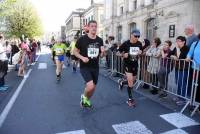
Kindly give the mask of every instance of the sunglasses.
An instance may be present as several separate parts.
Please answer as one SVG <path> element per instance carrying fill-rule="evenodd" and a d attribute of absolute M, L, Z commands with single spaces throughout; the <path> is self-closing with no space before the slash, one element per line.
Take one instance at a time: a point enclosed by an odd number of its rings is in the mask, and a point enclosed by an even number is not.
<path fill-rule="evenodd" d="M 140 36 L 136 35 L 133 36 L 136 38 L 140 38 Z"/>

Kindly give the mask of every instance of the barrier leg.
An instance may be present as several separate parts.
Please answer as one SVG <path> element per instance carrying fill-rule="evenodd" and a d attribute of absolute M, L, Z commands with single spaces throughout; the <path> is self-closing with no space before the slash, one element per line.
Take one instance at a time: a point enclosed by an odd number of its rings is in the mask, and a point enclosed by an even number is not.
<path fill-rule="evenodd" d="M 192 117 L 195 113 L 199 107 L 199 105 L 197 105 L 193 111 L 190 116 Z"/>
<path fill-rule="evenodd" d="M 137 80 L 135 84 L 136 85 L 137 84 L 136 89 L 137 91 L 142 82 L 141 80 Z"/>
<path fill-rule="evenodd" d="M 183 113 L 190 103 L 190 101 L 188 101 L 182 109 L 180 113 Z"/>

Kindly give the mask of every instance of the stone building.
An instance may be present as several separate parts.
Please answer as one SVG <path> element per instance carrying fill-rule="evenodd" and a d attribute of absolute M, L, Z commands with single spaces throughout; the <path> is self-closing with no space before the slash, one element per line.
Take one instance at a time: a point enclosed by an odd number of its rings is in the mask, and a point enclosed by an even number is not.
<path fill-rule="evenodd" d="M 127 39 L 130 37 L 130 33 L 132 29 L 136 28 L 140 29 L 142 34 L 142 38 L 147 38 L 152 41 L 153 38 L 157 36 L 163 40 L 169 39 L 174 42 L 176 37 L 179 35 L 185 35 L 184 30 L 185 26 L 189 24 L 193 24 L 195 28 L 196 33 L 200 32 L 200 0 L 104 0 L 104 38 L 110 35 L 115 36 L 117 41 L 122 41 Z"/>
<path fill-rule="evenodd" d="M 77 33 L 79 30 L 83 35 L 83 29 L 85 25 L 87 25 L 90 20 L 96 20 L 98 24 L 97 26 L 98 29 L 97 34 L 101 37 L 103 37 L 103 19 L 104 7 L 103 2 L 100 1 L 102 0 L 98 0 L 94 1 L 92 0 L 91 3 L 90 7 L 84 10 L 82 8 L 82 12 L 78 11 L 75 11 L 70 14 L 67 19 L 65 23 L 66 23 L 66 39 L 70 41 L 73 39 L 73 38 Z"/>

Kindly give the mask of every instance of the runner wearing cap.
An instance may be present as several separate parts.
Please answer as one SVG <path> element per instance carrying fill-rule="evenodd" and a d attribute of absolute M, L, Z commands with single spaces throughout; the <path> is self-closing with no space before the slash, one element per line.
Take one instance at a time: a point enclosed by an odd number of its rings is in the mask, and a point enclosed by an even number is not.
<path fill-rule="evenodd" d="M 124 66 L 125 72 L 128 82 L 127 93 L 128 91 L 128 97 L 127 104 L 130 106 L 135 106 L 135 102 L 132 95 L 132 90 L 134 83 L 136 80 L 136 78 L 138 70 L 138 58 L 139 56 L 142 52 L 142 43 L 139 41 L 138 40 L 140 37 L 140 31 L 136 29 L 134 29 L 131 33 L 131 35 L 130 40 L 125 41 L 121 46 L 120 45 L 119 51 L 121 55 L 124 59 Z"/>

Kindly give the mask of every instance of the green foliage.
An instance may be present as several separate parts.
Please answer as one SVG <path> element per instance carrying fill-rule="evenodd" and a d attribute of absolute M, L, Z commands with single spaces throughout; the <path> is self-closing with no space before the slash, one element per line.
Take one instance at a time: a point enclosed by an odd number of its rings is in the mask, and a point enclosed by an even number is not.
<path fill-rule="evenodd" d="M 25 37 L 33 38 L 34 37 L 42 35 L 42 24 L 36 11 L 32 5 L 28 0 L 7 0 L 5 5 L 3 7 L 5 12 L 4 12 L 3 16 L 5 17 L 5 21 L 6 33 L 9 37 L 15 37 L 19 38 L 23 35 L 25 35 Z"/>

